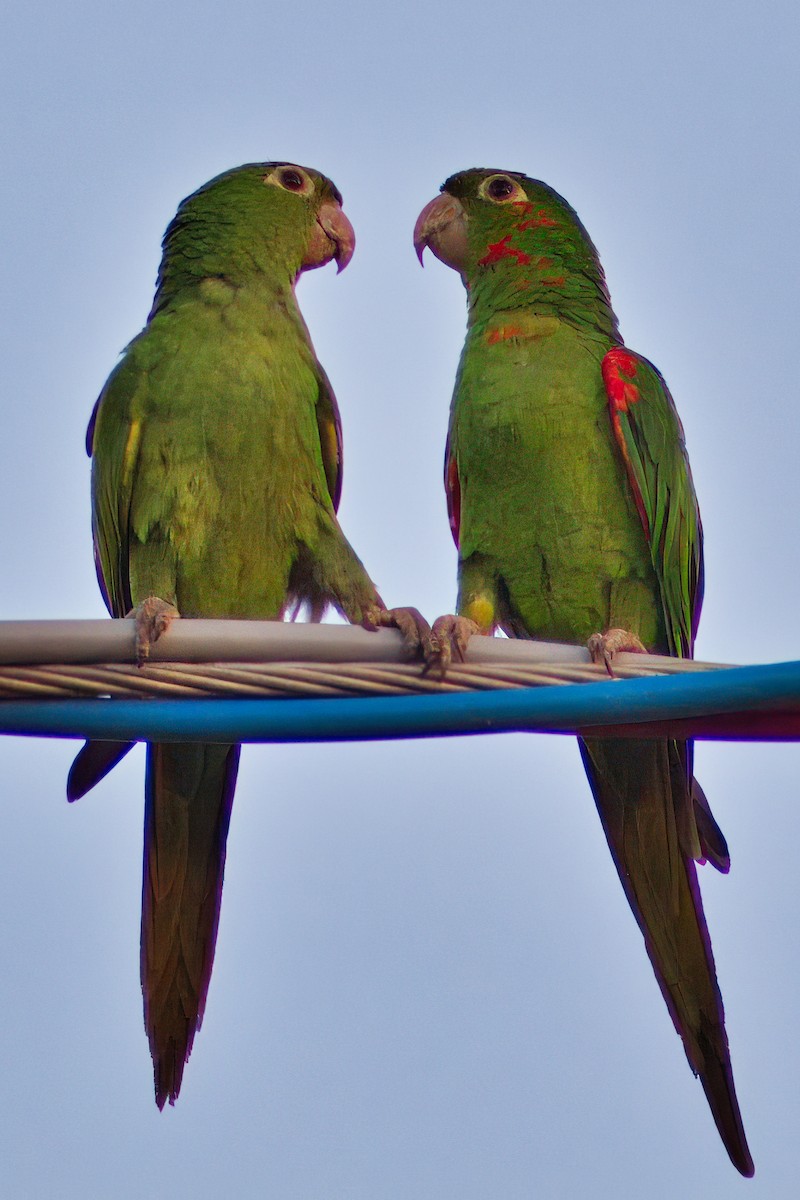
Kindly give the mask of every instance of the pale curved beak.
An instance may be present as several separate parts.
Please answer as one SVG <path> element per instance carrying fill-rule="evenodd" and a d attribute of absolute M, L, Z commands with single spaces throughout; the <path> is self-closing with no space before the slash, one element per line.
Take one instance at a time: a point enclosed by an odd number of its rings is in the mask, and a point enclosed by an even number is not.
<path fill-rule="evenodd" d="M 446 193 L 442 193 L 424 207 L 419 216 L 414 227 L 414 246 L 421 264 L 425 247 L 428 246 L 441 261 L 459 271 L 466 265 L 467 255 L 466 215 L 460 200 Z"/>
<path fill-rule="evenodd" d="M 353 227 L 340 206 L 336 201 L 328 200 L 321 205 L 317 217 L 317 222 L 326 236 L 334 245 L 335 249 L 332 257 L 336 259 L 338 272 L 342 272 L 349 263 L 354 253 L 356 240 Z"/>

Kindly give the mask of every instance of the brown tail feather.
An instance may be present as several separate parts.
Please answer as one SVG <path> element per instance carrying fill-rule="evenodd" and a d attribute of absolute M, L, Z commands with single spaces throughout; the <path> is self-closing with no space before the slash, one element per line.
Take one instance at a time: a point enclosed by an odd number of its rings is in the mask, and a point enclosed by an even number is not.
<path fill-rule="evenodd" d="M 692 779 L 692 790 L 693 810 L 703 857 L 721 872 L 726 874 L 730 869 L 730 857 L 726 840 L 713 815 L 703 789 L 696 779 Z"/>
<path fill-rule="evenodd" d="M 67 798 L 70 803 L 79 799 L 104 778 L 134 746 L 136 742 L 98 741 L 87 741 L 76 756 L 70 769 L 67 782 Z"/>
<path fill-rule="evenodd" d="M 699 1075 L 716 1124 L 732 1162 L 743 1175 L 750 1176 L 754 1171 L 735 1092 L 720 992 L 693 859 L 682 847 L 679 832 L 686 814 L 675 809 L 692 806 L 684 758 L 675 763 L 675 748 L 664 742 L 617 739 L 580 742 L 583 759 L 612 856 L 627 897 L 642 932 L 655 974 L 694 1073 Z"/>
<path fill-rule="evenodd" d="M 150 744 L 147 761 L 141 946 L 141 970 L 145 1025 L 153 1058 L 156 1102 L 161 1109 L 167 1100 L 172 1104 L 179 1094 L 184 1066 L 191 1052 L 194 1036 L 201 1025 L 212 968 L 220 912 L 227 836 L 239 758 L 239 746 L 188 744 Z"/>

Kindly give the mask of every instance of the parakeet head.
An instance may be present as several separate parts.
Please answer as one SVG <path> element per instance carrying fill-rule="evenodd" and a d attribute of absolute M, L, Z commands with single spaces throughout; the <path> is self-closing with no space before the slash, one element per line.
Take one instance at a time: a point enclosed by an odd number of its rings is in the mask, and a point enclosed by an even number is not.
<path fill-rule="evenodd" d="M 595 247 L 572 207 L 548 185 L 518 172 L 473 168 L 451 176 L 441 187 L 441 194 L 424 207 L 417 220 L 413 240 L 421 262 L 426 245 L 443 262 L 459 272 L 471 294 L 475 291 L 508 308 L 543 301 L 548 306 L 556 296 L 572 299 L 584 293 L 589 283 L 608 302 L 604 279 Z"/>
<path fill-rule="evenodd" d="M 342 210 L 342 197 L 335 185 L 325 176 L 314 170 L 284 161 L 246 164 L 217 176 L 184 200 L 165 234 L 154 313 L 163 304 L 165 297 L 201 278 L 215 278 L 240 286 L 258 275 L 294 282 L 302 271 L 319 267 L 335 259 L 340 271 L 349 263 L 355 248 L 355 232 Z"/>

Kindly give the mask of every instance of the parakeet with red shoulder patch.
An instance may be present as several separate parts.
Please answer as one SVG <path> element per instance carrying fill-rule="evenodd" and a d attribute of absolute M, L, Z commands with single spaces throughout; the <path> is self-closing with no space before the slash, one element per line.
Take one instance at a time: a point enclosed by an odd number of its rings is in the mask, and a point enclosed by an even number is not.
<path fill-rule="evenodd" d="M 613 669 L 613 657 L 620 649 L 691 657 L 702 602 L 703 568 L 701 523 L 680 421 L 664 380 L 652 364 L 623 345 L 596 250 L 574 210 L 550 186 L 513 171 L 474 169 L 453 175 L 419 216 L 413 238 L 420 258 L 425 247 L 460 274 L 467 290 L 468 328 L 453 395 L 445 465 L 445 483 L 451 527 L 459 551 L 457 616 L 433 624 L 445 657 L 463 652 L 470 635 L 501 629 L 510 636 L 587 643 L 595 659 Z M 718 1129 L 734 1165 L 746 1177 L 754 1172 L 735 1092 L 722 1003 L 694 860 L 729 869 L 727 846 L 694 775 L 691 741 L 586 738 L 580 741 L 581 753 L 612 857 L 691 1068 L 700 1078 Z"/>

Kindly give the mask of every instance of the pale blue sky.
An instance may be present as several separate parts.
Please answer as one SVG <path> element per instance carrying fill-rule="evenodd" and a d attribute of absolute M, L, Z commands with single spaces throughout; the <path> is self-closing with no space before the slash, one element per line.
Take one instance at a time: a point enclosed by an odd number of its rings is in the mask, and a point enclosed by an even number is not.
<path fill-rule="evenodd" d="M 745 1122 L 758 1173 L 747 1183 L 731 1168 L 668 1017 L 613 869 L 572 740 L 509 736 L 399 745 L 248 748 L 237 789 L 216 965 L 206 1014 L 175 1110 L 156 1112 L 137 981 L 143 760 L 138 752 L 77 806 L 63 800 L 71 744 L 7 739 L 0 742 L 6 842 L 0 894 L 0 1190 L 14 1198 L 270 1196 L 277 1200 L 467 1200 L 795 1197 L 800 1163 L 798 748 L 700 745 L 696 768 L 733 850 L 730 877 L 701 873 Z M 288 158 L 326 171 L 341 188 L 359 243 L 347 272 L 318 271 L 300 285 L 300 302 L 343 409 L 346 449 L 342 523 L 389 603 L 416 603 L 431 615 L 453 606 L 455 565 L 439 478 L 449 399 L 465 321 L 460 281 L 431 259 L 423 274 L 410 247 L 414 217 L 450 172 L 477 164 L 525 171 L 554 185 L 577 209 L 600 251 L 625 339 L 665 373 L 683 418 L 706 531 L 707 596 L 697 655 L 749 663 L 798 657 L 798 296 L 798 16 L 790 3 L 404 4 L 136 3 L 77 3 L 30 3 L 4 18 L 2 57 L 4 323 L 0 618 L 101 616 L 91 558 L 85 425 L 100 385 L 149 309 L 162 232 L 181 198 L 219 171 L 245 161 Z"/>

